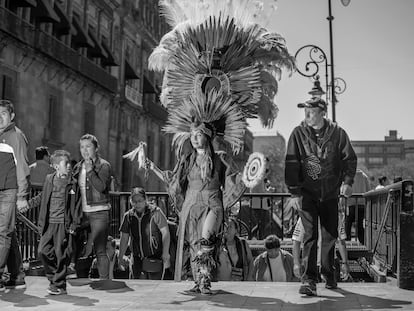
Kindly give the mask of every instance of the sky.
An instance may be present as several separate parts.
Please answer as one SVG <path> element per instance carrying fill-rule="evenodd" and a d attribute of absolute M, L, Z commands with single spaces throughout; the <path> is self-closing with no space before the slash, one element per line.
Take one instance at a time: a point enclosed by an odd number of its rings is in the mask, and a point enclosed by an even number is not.
<path fill-rule="evenodd" d="M 414 101 L 413 97 L 414 83 L 414 0 L 352 0 L 348 6 L 344 7 L 339 0 L 332 0 L 334 63 L 335 76 L 346 80 L 346 91 L 337 96 L 338 102 L 336 106 L 336 121 L 348 134 L 351 140 L 383 140 L 390 130 L 398 130 L 398 136 L 404 139 L 414 139 Z M 290 53 L 294 55 L 299 48 L 308 44 L 316 45 L 324 50 L 329 60 L 329 24 L 326 18 L 328 14 L 328 0 L 277 0 L 277 10 L 273 12 L 267 28 L 282 35 L 285 39 Z M 254 135 L 274 135 L 278 132 L 287 139 L 295 126 L 305 117 L 302 109 L 297 108 L 296 104 L 310 98 L 309 92 L 313 85 L 312 81 L 296 72 L 290 77 L 285 73 L 279 83 L 279 91 L 275 98 L 279 109 L 279 114 L 272 129 L 264 129 L 258 120 L 249 120 L 250 128 Z M 323 66 L 320 70 L 321 78 L 321 86 L 325 85 L 324 76 L 325 70 Z M 331 110 L 328 106 L 328 118 L 332 118 Z M 272 4 L 275 0 L 264 0 Z"/>

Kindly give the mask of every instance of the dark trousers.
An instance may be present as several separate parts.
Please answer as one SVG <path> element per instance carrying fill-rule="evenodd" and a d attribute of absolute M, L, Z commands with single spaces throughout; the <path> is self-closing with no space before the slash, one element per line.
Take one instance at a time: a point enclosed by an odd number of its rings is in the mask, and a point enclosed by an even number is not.
<path fill-rule="evenodd" d="M 8 189 L 6 190 L 0 190 L 0 278 L 3 273 L 6 266 L 12 280 L 23 280 L 24 278 L 22 259 L 15 229 L 16 215 L 16 211 L 17 189 Z"/>
<path fill-rule="evenodd" d="M 135 256 L 133 255 L 131 259 L 131 263 L 132 267 L 131 272 L 131 279 L 138 279 L 142 278 L 141 276 L 143 273 L 143 278 L 153 280 L 160 280 L 162 277 L 162 271 L 160 272 L 156 272 L 152 273 L 148 272 L 144 272 L 142 269 L 142 260 L 139 256 Z"/>
<path fill-rule="evenodd" d="M 305 195 L 302 202 L 302 209 L 299 213 L 304 227 L 303 253 L 302 254 L 304 269 L 304 273 L 302 277 L 302 282 L 317 282 L 318 278 L 317 259 L 318 225 L 318 218 L 320 219 L 322 240 L 321 251 L 321 273 L 329 280 L 334 280 L 334 249 L 338 234 L 338 199 L 333 199 L 320 202 L 319 200 Z"/>
<path fill-rule="evenodd" d="M 106 211 L 101 211 L 84 213 L 90 225 L 90 235 L 88 238 L 88 244 L 93 243 L 93 249 L 96 255 L 97 261 L 97 265 L 100 279 L 109 279 L 109 261 L 106 250 L 107 240 L 109 232 L 109 210 L 104 210 Z M 89 255 L 88 250 L 86 255 Z"/>
<path fill-rule="evenodd" d="M 67 267 L 70 262 L 70 255 L 68 249 L 68 235 L 66 232 L 64 223 L 58 224 L 53 223 L 48 225 L 45 233 L 41 236 L 38 249 L 39 257 L 44 266 L 45 273 L 51 285 L 61 288 L 66 289 L 66 279 Z"/>
<path fill-rule="evenodd" d="M 353 205 L 348 208 L 349 212 L 346 218 L 345 230 L 346 232 L 347 240 L 351 240 L 351 231 L 352 225 L 356 218 L 356 210 L 358 207 L 357 214 L 358 212 L 357 221 L 357 236 L 360 243 L 364 243 L 364 228 L 363 224 L 365 216 L 365 205 Z"/>

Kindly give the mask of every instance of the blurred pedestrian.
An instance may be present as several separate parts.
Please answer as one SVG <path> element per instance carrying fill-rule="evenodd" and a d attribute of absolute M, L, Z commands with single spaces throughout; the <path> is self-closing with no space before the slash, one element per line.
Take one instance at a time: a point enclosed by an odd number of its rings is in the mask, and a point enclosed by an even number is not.
<path fill-rule="evenodd" d="M 50 155 L 48 149 L 48 147 L 44 146 L 39 146 L 35 150 L 36 161 L 29 166 L 30 170 L 30 180 L 31 186 L 38 187 L 42 187 L 45 181 L 46 175 L 50 174 L 54 172 L 54 170 L 50 164 Z"/>

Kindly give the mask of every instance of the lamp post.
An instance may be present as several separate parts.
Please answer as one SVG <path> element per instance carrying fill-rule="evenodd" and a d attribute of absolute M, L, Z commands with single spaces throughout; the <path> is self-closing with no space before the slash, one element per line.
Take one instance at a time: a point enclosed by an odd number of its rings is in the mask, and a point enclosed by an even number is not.
<path fill-rule="evenodd" d="M 330 63 L 329 63 L 325 52 L 319 47 L 315 45 L 306 45 L 302 47 L 296 52 L 295 56 L 296 60 L 300 52 L 308 50 L 309 54 L 308 55 L 309 59 L 305 63 L 305 72 L 298 67 L 297 71 L 302 75 L 306 77 L 310 77 L 314 78 L 318 77 L 319 67 L 320 63 L 324 63 L 325 69 L 326 102 L 330 101 L 332 106 L 332 121 L 336 121 L 336 107 L 337 100 L 336 95 L 341 94 L 346 90 L 346 82 L 341 78 L 335 77 L 334 68 L 334 60 L 333 37 L 332 22 L 334 18 L 332 14 L 332 0 L 328 0 L 328 15 L 327 19 L 329 23 L 329 35 L 330 57 Z M 341 0 L 342 5 L 348 6 L 351 0 Z M 328 67 L 330 70 L 330 78 L 328 74 Z"/>
<path fill-rule="evenodd" d="M 330 52 L 330 68 L 331 80 L 330 85 L 331 83 L 331 91 L 332 113 L 332 121 L 336 122 L 336 111 L 335 107 L 337 100 L 336 101 L 335 86 L 334 64 L 333 36 L 332 23 L 332 22 L 334 18 L 332 14 L 332 5 L 331 0 L 328 0 L 328 5 L 329 15 L 327 19 L 329 23 L 329 30 Z M 351 0 L 341 0 L 342 5 L 346 6 L 345 7 L 349 5 L 350 1 Z"/>

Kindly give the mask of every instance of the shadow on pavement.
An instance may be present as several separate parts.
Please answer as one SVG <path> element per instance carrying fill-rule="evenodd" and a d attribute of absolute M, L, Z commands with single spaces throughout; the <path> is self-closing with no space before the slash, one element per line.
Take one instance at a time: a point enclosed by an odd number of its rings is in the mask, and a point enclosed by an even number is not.
<path fill-rule="evenodd" d="M 28 308 L 40 306 L 49 305 L 49 302 L 44 298 L 40 298 L 36 296 L 29 295 L 24 293 L 25 290 L 12 290 L 0 293 L 0 301 L 4 301 L 15 304 L 14 305 L 14 307 L 23 308 Z"/>
<path fill-rule="evenodd" d="M 53 300 L 61 302 L 70 303 L 71 303 L 76 306 L 96 306 L 94 305 L 100 301 L 97 299 L 93 299 L 85 297 L 72 295 L 69 293 L 70 294 L 62 295 L 48 295 L 47 298 L 49 300 Z"/>
<path fill-rule="evenodd" d="M 295 303 L 276 298 L 278 293 L 275 293 L 275 298 L 251 296 L 235 294 L 231 292 L 221 290 L 213 291 L 213 295 L 207 295 L 195 294 L 188 291 L 182 292 L 183 295 L 190 296 L 193 298 L 186 301 L 173 301 L 171 304 L 184 307 L 186 303 L 197 301 L 209 301 L 209 305 L 220 308 L 254 310 L 278 310 L 282 309 L 291 310 L 332 310 L 351 311 L 365 309 L 373 310 L 378 309 L 386 310 L 399 309 L 406 305 L 411 305 L 412 301 L 397 300 L 375 297 L 359 294 L 341 289 L 338 289 L 334 291 L 342 295 L 341 297 L 325 296 L 311 297 L 303 296 L 301 303 Z"/>
<path fill-rule="evenodd" d="M 115 290 L 118 292 L 123 292 L 132 291 L 134 290 L 129 287 L 128 287 L 124 281 L 104 280 L 100 280 L 96 281 L 91 281 L 89 285 L 92 289 L 97 290 L 107 290 L 107 291 L 111 290 L 111 291 Z"/>

